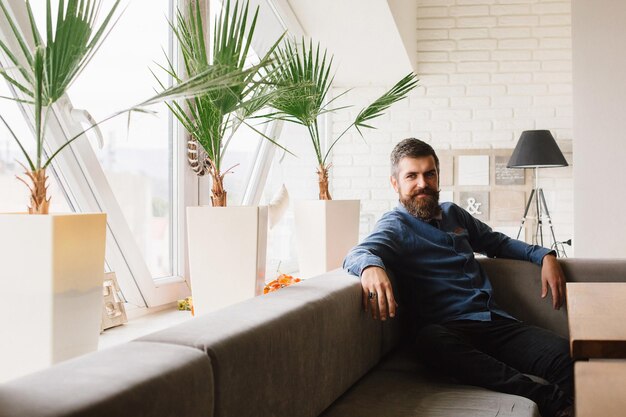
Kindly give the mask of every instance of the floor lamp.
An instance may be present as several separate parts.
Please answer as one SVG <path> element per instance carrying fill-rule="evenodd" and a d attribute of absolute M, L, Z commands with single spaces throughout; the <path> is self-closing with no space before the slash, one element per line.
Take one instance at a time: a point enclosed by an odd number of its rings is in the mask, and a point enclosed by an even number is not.
<path fill-rule="evenodd" d="M 530 207 L 534 205 L 536 209 L 537 217 L 537 223 L 536 236 L 539 235 L 539 244 L 543 245 L 543 222 L 547 219 L 550 230 L 554 246 L 558 256 L 561 257 L 565 255 L 563 249 L 559 249 L 555 236 L 551 219 L 542 188 L 539 187 L 538 174 L 539 168 L 563 167 L 568 165 L 554 138 L 549 130 L 530 130 L 522 132 L 519 140 L 507 165 L 508 168 L 534 168 L 535 172 L 535 185 L 526 204 L 525 210 L 517 236 L 518 240 L 524 227 Z"/>

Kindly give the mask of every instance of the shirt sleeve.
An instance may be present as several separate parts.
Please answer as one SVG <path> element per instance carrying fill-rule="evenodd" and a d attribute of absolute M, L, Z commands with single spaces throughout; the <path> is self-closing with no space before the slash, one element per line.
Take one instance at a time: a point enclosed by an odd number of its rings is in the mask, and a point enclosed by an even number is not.
<path fill-rule="evenodd" d="M 374 231 L 358 245 L 351 249 L 345 258 L 343 264 L 343 268 L 349 273 L 360 277 L 364 269 L 371 266 L 376 266 L 385 269 L 385 264 L 392 262 L 398 255 L 400 251 L 400 246 L 398 245 L 399 227 L 396 221 L 388 216 L 382 218 L 376 225 Z"/>
<path fill-rule="evenodd" d="M 466 211 L 459 207 L 459 214 L 463 219 L 467 227 L 470 243 L 474 251 L 485 255 L 492 258 L 502 258 L 528 261 L 541 266 L 545 255 L 555 252 L 538 245 L 531 245 L 519 240 L 513 239 L 501 233 L 493 231 L 491 227 L 472 216 Z"/>

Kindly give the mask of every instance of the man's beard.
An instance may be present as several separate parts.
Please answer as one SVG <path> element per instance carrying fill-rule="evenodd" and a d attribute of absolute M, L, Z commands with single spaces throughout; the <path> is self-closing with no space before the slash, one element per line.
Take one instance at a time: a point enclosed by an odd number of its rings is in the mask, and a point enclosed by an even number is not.
<path fill-rule="evenodd" d="M 439 204 L 439 191 L 426 188 L 419 189 L 408 197 L 404 197 L 400 196 L 400 201 L 410 214 L 423 220 L 430 220 L 440 215 L 441 211 Z M 424 194 L 428 195 L 425 197 L 419 197 Z"/>

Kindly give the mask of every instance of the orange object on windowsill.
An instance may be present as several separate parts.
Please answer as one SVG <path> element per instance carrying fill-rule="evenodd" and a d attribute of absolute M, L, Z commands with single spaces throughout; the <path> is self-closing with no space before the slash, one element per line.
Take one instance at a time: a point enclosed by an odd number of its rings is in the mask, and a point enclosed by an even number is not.
<path fill-rule="evenodd" d="M 284 274 L 281 274 L 278 278 L 266 284 L 264 288 L 263 293 L 264 294 L 275 291 L 279 289 L 301 281 L 301 278 L 295 278 L 292 276 Z"/>

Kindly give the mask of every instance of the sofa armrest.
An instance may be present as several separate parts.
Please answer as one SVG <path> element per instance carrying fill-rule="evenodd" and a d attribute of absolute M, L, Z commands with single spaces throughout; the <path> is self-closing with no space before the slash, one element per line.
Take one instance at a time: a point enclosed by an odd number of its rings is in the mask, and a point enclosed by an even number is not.
<path fill-rule="evenodd" d="M 626 259 L 596 259 L 574 258 L 568 258 L 566 259 L 561 259 L 560 262 L 566 276 L 568 282 L 626 282 Z"/>
<path fill-rule="evenodd" d="M 59 364 L 47 369 L 0 385 L 0 417 L 106 417 L 132 415 L 137 416 L 166 417 L 188 416 L 193 417 L 213 417 L 213 381 L 210 361 L 205 355 L 195 349 L 181 346 L 141 342 L 131 342 L 122 345 L 76 358 Z"/>

